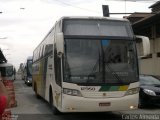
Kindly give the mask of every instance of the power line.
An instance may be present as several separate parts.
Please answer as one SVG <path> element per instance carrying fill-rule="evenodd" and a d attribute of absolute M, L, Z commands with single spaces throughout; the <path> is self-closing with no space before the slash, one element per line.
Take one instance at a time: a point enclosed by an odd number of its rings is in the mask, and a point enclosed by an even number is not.
<path fill-rule="evenodd" d="M 125 6 L 124 4 L 124 9 L 126 10 L 124 10 L 127 15 L 129 13 L 126 13 L 127 9 L 127 2 L 146 2 L 144 3 L 148 2 L 152 2 L 153 3 L 158 1 L 160 0 L 104 0 L 107 1 L 113 1 L 117 2 L 115 1 L 120 2 L 124 2 Z"/>
<path fill-rule="evenodd" d="M 105 0 L 108 1 L 124 1 L 137 2 L 145 2 L 147 1 L 152 2 L 156 2 L 160 0 Z"/>
<path fill-rule="evenodd" d="M 102 13 L 97 11 L 96 11 L 84 8 L 79 7 L 71 4 L 69 3 L 64 2 L 59 0 L 55 0 L 53 1 L 57 1 L 64 5 L 73 7 L 79 9 L 91 12 L 98 13 Z"/>

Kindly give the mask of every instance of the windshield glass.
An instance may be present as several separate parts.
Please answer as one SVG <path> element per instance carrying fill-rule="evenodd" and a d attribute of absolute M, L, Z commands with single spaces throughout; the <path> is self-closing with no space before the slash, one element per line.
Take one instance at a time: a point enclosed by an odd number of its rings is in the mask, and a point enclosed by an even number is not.
<path fill-rule="evenodd" d="M 152 76 L 140 76 L 140 84 L 143 85 L 160 85 L 160 80 Z"/>
<path fill-rule="evenodd" d="M 13 75 L 13 67 L 11 66 L 7 66 L 9 67 L 0 67 L 0 70 L 2 77 L 9 77 Z"/>
<path fill-rule="evenodd" d="M 13 74 L 13 67 L 11 66 L 7 67 L 6 68 L 6 76 L 12 76 Z"/>
<path fill-rule="evenodd" d="M 27 64 L 28 64 L 27 66 L 28 70 L 27 68 L 27 73 L 30 77 L 32 74 L 32 60 L 28 60 Z"/>
<path fill-rule="evenodd" d="M 119 40 L 107 40 L 79 39 L 67 39 L 65 40 L 66 46 L 66 50 L 65 48 L 66 53 L 65 60 L 65 73 L 64 81 L 66 82 L 81 83 L 128 83 L 133 82 L 138 80 L 137 77 L 137 66 L 135 54 L 135 50 L 134 46 L 133 41 Z"/>

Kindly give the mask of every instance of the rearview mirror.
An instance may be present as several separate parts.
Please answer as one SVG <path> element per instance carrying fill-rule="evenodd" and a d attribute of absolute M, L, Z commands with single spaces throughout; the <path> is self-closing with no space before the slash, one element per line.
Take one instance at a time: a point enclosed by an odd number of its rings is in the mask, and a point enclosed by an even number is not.
<path fill-rule="evenodd" d="M 63 33 L 57 33 L 56 36 L 56 43 L 57 51 L 57 55 L 60 56 L 64 53 L 64 40 Z"/>
<path fill-rule="evenodd" d="M 136 43 L 140 45 L 138 46 L 137 44 L 138 54 L 140 57 L 148 56 L 150 53 L 150 42 L 148 37 L 136 35 Z"/>

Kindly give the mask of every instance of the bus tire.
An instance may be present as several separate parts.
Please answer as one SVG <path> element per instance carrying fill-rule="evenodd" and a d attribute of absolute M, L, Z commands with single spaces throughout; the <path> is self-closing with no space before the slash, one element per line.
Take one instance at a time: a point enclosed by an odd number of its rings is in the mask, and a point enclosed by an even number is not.
<path fill-rule="evenodd" d="M 139 100 L 138 107 L 139 109 L 143 109 L 145 106 L 142 101 L 140 97 L 139 96 Z"/>
<path fill-rule="evenodd" d="M 40 99 L 40 97 L 37 92 L 37 88 L 36 84 L 34 84 L 34 88 L 35 94 L 37 99 Z"/>
<path fill-rule="evenodd" d="M 49 103 L 51 108 L 54 115 L 59 115 L 60 113 L 60 111 L 54 106 L 53 101 L 53 95 L 51 89 L 50 90 L 49 99 Z"/>

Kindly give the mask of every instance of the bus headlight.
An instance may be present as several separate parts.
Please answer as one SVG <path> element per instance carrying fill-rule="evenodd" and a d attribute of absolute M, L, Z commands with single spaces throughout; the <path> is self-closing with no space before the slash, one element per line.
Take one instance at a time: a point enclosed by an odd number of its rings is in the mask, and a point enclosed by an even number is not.
<path fill-rule="evenodd" d="M 76 96 L 80 96 L 81 97 L 82 96 L 80 92 L 80 91 L 73 89 L 63 88 L 63 93 L 69 95 Z"/>
<path fill-rule="evenodd" d="M 137 94 L 139 92 L 139 88 L 131 88 L 133 89 L 128 89 L 125 95 L 130 95 Z"/>

